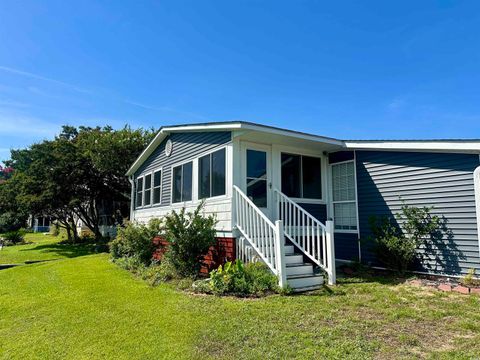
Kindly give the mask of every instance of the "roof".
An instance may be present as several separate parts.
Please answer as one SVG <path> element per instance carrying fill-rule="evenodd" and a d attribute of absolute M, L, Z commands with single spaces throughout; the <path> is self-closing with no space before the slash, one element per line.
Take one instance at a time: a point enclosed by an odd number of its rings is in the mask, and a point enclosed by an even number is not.
<path fill-rule="evenodd" d="M 155 137 L 139 156 L 128 170 L 126 175 L 133 175 L 143 163 L 153 152 L 162 141 L 171 133 L 203 131 L 220 131 L 245 130 L 264 132 L 272 134 L 287 136 L 327 144 L 340 146 L 346 149 L 373 150 L 435 151 L 480 153 L 480 139 L 439 139 L 417 140 L 344 140 L 293 130 L 245 121 L 226 121 L 222 122 L 216 122 L 200 123 L 176 125 L 161 127 Z"/>

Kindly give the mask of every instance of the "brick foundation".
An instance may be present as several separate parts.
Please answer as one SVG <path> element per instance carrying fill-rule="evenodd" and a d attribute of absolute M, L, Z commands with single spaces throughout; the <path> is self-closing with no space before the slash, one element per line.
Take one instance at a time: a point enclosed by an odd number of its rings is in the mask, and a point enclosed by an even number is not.
<path fill-rule="evenodd" d="M 223 265 L 225 262 L 234 260 L 236 258 L 235 249 L 235 238 L 231 237 L 216 237 L 217 243 L 210 248 L 208 252 L 204 257 L 204 266 L 202 266 L 201 273 L 208 274 L 211 270 L 216 269 L 219 265 Z M 156 246 L 153 256 L 154 259 L 161 260 L 168 247 L 168 243 L 162 236 L 158 236 L 153 239 L 153 241 Z"/>

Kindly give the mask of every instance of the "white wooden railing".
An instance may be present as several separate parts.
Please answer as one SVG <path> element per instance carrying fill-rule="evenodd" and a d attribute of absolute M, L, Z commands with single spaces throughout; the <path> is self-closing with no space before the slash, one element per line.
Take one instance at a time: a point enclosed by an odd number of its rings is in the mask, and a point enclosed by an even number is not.
<path fill-rule="evenodd" d="M 278 220 L 274 223 L 268 219 L 266 215 L 247 197 L 241 189 L 234 185 L 233 188 L 234 214 L 235 224 L 237 228 L 259 256 L 278 278 L 280 287 L 286 287 L 286 274 L 284 248 L 284 233 L 282 220 Z"/>
<path fill-rule="evenodd" d="M 244 236 L 240 236 L 236 241 L 236 258 L 242 260 L 242 262 L 247 263 L 255 262 L 260 260 L 261 259 L 259 255 L 245 238 Z"/>
<path fill-rule="evenodd" d="M 284 224 L 284 234 L 292 243 L 317 265 L 324 269 L 327 273 L 329 278 L 328 280 L 329 284 L 335 284 L 336 280 L 333 230 L 333 221 L 326 221 L 325 225 L 309 213 L 303 208 L 287 196 L 277 189 L 274 189 L 275 203 L 277 218 L 282 220 Z"/>

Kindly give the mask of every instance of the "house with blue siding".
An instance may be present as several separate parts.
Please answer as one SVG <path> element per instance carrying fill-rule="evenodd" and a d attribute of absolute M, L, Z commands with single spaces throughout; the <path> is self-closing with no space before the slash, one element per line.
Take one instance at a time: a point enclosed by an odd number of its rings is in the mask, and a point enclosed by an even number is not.
<path fill-rule="evenodd" d="M 439 275 L 462 276 L 472 269 L 480 270 L 480 140 L 385 140 L 359 141 L 338 139 L 241 121 L 164 126 L 126 173 L 131 181 L 131 221 L 144 222 L 184 207 L 191 210 L 204 200 L 204 211 L 217 217 L 217 237 L 235 244 L 235 257 L 248 261 L 261 260 L 277 275 L 281 286 L 288 285 L 298 292 L 316 288 L 325 280 L 335 284 L 335 268 L 339 263 L 357 261 L 374 266 L 381 266 L 369 242 L 372 236 L 368 218 L 386 216 L 394 218 L 403 204 L 419 207 L 427 206 L 444 219 L 449 231 L 449 238 L 442 239 L 433 247 L 417 249 L 424 255 L 415 265 L 415 271 Z"/>

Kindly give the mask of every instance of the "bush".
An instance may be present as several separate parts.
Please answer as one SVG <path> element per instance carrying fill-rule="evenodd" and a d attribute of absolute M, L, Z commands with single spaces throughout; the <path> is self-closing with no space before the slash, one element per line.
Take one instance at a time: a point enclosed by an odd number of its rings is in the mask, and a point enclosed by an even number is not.
<path fill-rule="evenodd" d="M 1 214 L 0 215 L 0 233 L 4 233 L 16 231 L 25 226 L 26 222 L 23 215 L 17 214 L 13 212 L 5 212 Z"/>
<path fill-rule="evenodd" d="M 246 264 L 245 266 L 241 260 L 237 260 L 234 262 L 227 262 L 224 266 L 212 271 L 208 283 L 209 292 L 218 295 L 233 294 L 231 295 L 244 296 L 253 295 L 258 296 L 263 295 L 269 292 L 279 292 L 277 276 L 272 274 L 268 267 L 260 262 Z M 198 291 L 205 291 L 206 287 L 206 282 L 199 281 L 195 283 L 194 289 Z"/>
<path fill-rule="evenodd" d="M 165 255 L 176 269 L 179 275 L 186 277 L 194 277 L 198 275 L 202 265 L 203 258 L 208 252 L 209 248 L 215 244 L 215 239 L 216 233 L 215 226 L 217 222 L 215 216 L 202 216 L 201 212 L 204 206 L 203 202 L 192 212 L 186 212 L 184 207 L 178 213 L 173 211 L 165 217 L 165 238 L 169 245 L 168 250 Z"/>
<path fill-rule="evenodd" d="M 16 230 L 14 231 L 10 231 L 3 234 L 3 238 L 7 246 L 8 245 L 16 245 L 24 242 L 24 238 L 25 232 L 22 230 Z"/>
<path fill-rule="evenodd" d="M 397 218 L 400 225 L 397 225 L 395 219 L 385 217 L 378 219 L 374 217 L 370 219 L 370 226 L 373 234 L 375 251 L 379 260 L 389 268 L 396 270 L 401 273 L 405 272 L 419 254 L 417 254 L 417 250 L 421 245 L 430 243 L 442 238 L 445 230 L 445 225 L 440 217 L 429 214 L 432 208 L 428 207 L 424 207 L 420 208 L 403 205 L 401 213 L 397 214 Z"/>
<path fill-rule="evenodd" d="M 157 219 L 151 219 L 148 225 L 131 223 L 124 227 L 119 227 L 116 238 L 110 243 L 110 252 L 113 259 L 126 258 L 134 258 L 144 265 L 150 264 L 155 248 L 153 241 L 153 238 L 159 234 L 161 227 L 161 222 Z"/>
<path fill-rule="evenodd" d="M 476 272 L 475 268 L 470 268 L 468 271 L 467 275 L 464 276 L 460 281 L 463 285 L 472 287 L 479 286 L 480 284 L 480 280 L 476 278 Z"/>

